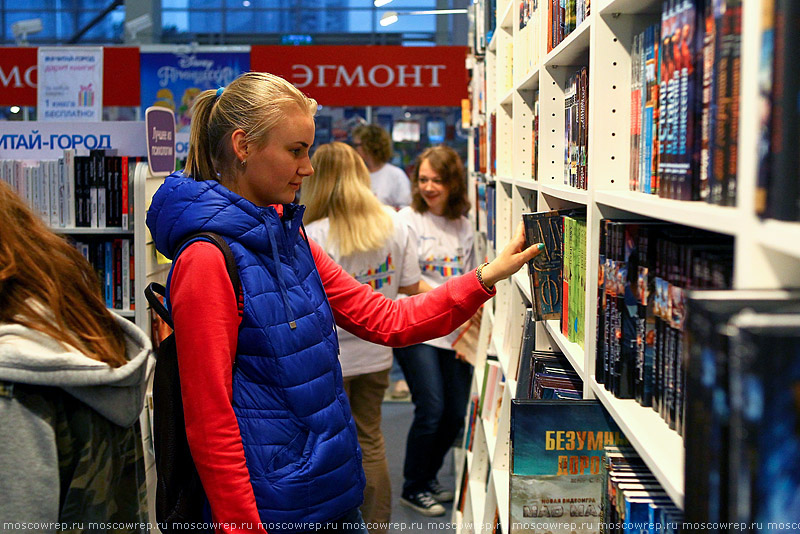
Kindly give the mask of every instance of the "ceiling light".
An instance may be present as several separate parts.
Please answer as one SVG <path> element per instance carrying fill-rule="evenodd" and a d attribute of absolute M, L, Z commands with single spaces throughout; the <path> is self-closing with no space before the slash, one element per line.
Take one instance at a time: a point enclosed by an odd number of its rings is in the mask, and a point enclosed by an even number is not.
<path fill-rule="evenodd" d="M 381 16 L 380 23 L 381 26 L 388 26 L 398 21 L 398 15 L 433 15 L 456 14 L 467 14 L 467 9 L 443 9 L 441 10 L 431 10 L 411 11 L 403 12 L 387 11 Z"/>
<path fill-rule="evenodd" d="M 380 23 L 381 26 L 387 26 L 393 24 L 398 21 L 398 16 L 397 12 L 391 11 L 387 11 L 381 16 Z"/>

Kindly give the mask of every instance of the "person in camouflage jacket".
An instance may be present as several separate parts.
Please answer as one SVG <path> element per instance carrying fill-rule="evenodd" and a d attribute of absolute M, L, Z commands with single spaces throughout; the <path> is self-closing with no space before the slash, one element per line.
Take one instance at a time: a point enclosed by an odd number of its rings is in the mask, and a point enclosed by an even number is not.
<path fill-rule="evenodd" d="M 0 494 L 0 533 L 23 532 L 148 532 L 145 476 L 141 431 L 138 423 L 148 378 L 154 363 L 149 338 L 131 322 L 106 311 L 92 266 L 68 243 L 48 230 L 5 184 L 0 181 Z"/>

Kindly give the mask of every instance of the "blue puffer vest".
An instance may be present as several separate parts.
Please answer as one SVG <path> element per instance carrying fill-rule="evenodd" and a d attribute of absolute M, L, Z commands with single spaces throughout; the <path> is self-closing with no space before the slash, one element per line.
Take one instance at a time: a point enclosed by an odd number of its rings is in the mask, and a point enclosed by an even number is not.
<path fill-rule="evenodd" d="M 178 172 L 167 178 L 155 195 L 146 219 L 157 249 L 171 259 L 176 247 L 187 237 L 202 230 L 218 233 L 229 243 L 240 272 L 244 302 L 244 312 L 239 334 L 233 385 L 233 406 L 241 433 L 248 468 L 261 520 L 269 533 L 311 530 L 313 523 L 333 520 L 361 505 L 365 481 L 355 427 L 343 387 L 334 322 L 310 249 L 299 231 L 304 208 L 286 204 L 282 220 L 273 207 L 260 208 L 214 181 L 195 181 Z"/>

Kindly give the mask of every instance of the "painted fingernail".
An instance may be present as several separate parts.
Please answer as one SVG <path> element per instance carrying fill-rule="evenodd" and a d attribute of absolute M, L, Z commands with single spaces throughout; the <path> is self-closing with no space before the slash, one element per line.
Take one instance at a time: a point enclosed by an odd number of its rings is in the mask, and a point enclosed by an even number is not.
<path fill-rule="evenodd" d="M 538 250 L 544 250 L 545 246 L 545 244 L 543 243 L 539 243 L 538 246 Z"/>

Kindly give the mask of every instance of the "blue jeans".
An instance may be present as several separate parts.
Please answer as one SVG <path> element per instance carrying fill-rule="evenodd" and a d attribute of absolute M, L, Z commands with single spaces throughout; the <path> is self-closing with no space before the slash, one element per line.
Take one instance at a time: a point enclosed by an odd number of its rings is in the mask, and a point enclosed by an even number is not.
<path fill-rule="evenodd" d="M 449 449 L 462 429 L 471 385 L 472 366 L 455 358 L 455 351 L 422 344 L 393 350 L 410 388 L 415 409 L 414 418 L 408 434 L 404 467 L 404 477 L 403 494 L 409 495 L 426 489 L 428 481 L 435 480 Z"/>

